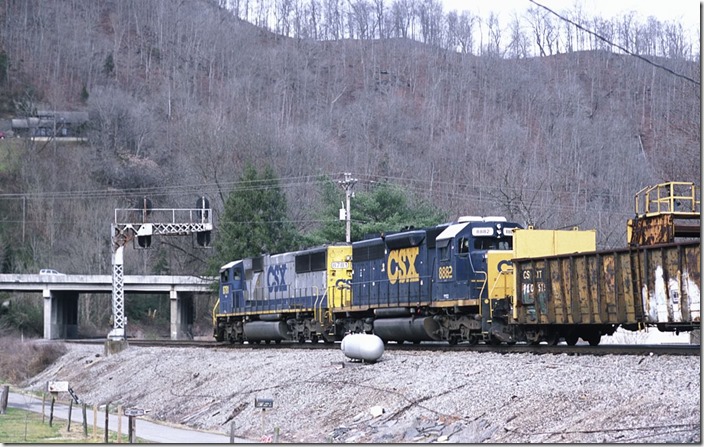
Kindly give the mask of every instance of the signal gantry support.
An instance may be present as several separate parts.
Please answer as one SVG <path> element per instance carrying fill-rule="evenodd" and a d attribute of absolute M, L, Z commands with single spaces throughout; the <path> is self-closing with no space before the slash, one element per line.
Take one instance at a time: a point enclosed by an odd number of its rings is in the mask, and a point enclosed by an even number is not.
<path fill-rule="evenodd" d="M 197 208 L 189 209 L 152 209 L 150 201 L 145 198 L 141 209 L 116 209 L 114 221 L 111 225 L 112 261 L 113 268 L 112 277 L 112 304 L 113 328 L 108 335 L 108 340 L 120 342 L 125 340 L 127 320 L 125 315 L 124 298 L 124 259 L 123 254 L 125 245 L 136 238 L 139 246 L 147 249 L 151 244 L 152 235 L 176 236 L 196 234 L 197 244 L 206 247 L 210 244 L 210 233 L 213 229 L 212 214 L 207 197 L 200 197 L 197 202 Z"/>

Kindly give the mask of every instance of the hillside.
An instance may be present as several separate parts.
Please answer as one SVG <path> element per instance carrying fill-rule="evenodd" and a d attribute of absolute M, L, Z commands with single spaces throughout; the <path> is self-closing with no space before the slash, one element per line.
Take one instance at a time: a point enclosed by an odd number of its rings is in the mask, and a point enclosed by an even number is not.
<path fill-rule="evenodd" d="M 70 273 L 104 274 L 110 271 L 109 227 L 115 208 L 133 207 L 136 200 L 148 195 L 159 208 L 192 207 L 202 193 L 210 198 L 217 224 L 224 200 L 247 162 L 273 165 L 288 198 L 290 221 L 303 231 L 313 228 L 319 219 L 317 176 L 353 172 L 363 190 L 382 180 L 401 185 L 415 198 L 426 200 L 454 215 L 500 215 L 540 227 L 597 228 L 600 248 L 625 244 L 625 222 L 632 214 L 632 196 L 642 187 L 669 179 L 700 182 L 700 85 L 634 57 L 597 48 L 535 57 L 501 57 L 448 51 L 437 45 L 397 37 L 319 40 L 286 37 L 252 25 L 211 1 L 68 1 L 8 0 L 0 13 L 0 43 L 4 118 L 23 116 L 36 109 L 88 111 L 90 118 L 86 144 L 74 145 L 44 142 L 0 140 L 0 149 L 7 152 L 0 175 L 4 271 L 30 271 L 47 265 Z M 153 250 L 126 250 L 126 272 L 203 273 L 209 255 L 187 239 L 156 243 Z M 691 79 L 699 80 L 699 62 L 685 58 L 648 56 L 650 60 Z"/>

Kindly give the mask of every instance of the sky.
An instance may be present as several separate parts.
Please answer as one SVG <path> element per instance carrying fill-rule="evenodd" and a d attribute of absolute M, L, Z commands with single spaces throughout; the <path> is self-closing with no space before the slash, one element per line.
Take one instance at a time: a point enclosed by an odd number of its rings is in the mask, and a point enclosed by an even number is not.
<path fill-rule="evenodd" d="M 681 23 L 686 30 L 697 32 L 700 24 L 700 0 L 534 0 L 558 13 L 575 9 L 576 4 L 582 4 L 582 10 L 591 15 L 607 18 L 623 15 L 633 10 L 644 22 L 650 14 L 663 22 L 667 21 Z M 499 21 L 505 23 L 511 19 L 514 11 L 521 13 L 536 5 L 528 0 L 442 0 L 446 12 L 467 10 L 480 17 L 487 17 L 491 11 L 499 14 Z"/>

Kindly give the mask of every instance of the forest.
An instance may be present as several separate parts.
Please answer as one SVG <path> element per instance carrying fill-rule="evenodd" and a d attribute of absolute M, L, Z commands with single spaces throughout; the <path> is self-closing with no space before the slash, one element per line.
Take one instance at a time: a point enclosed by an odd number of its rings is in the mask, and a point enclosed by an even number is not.
<path fill-rule="evenodd" d="M 284 197 L 276 220 L 299 235 L 308 236 L 326 226 L 345 227 L 336 214 L 345 191 L 325 189 L 349 172 L 358 179 L 355 190 L 360 200 L 384 184 L 403 191 L 410 207 L 431 208 L 451 220 L 461 215 L 498 215 L 534 227 L 596 229 L 599 249 L 625 246 L 626 220 L 633 216 L 633 195 L 643 187 L 670 180 L 701 183 L 700 40 L 680 25 L 632 15 L 604 19 L 576 7 L 556 14 L 534 2 L 526 14 L 509 20 L 444 11 L 439 0 L 100 0 L 6 0 L 0 4 L 0 121 L 32 116 L 40 109 L 89 112 L 82 144 L 8 137 L 0 141 L 0 267 L 3 272 L 31 273 L 46 267 L 77 274 L 110 274 L 111 266 L 110 226 L 117 208 L 132 208 L 147 196 L 157 208 L 194 208 L 198 197 L 207 196 L 214 211 L 213 249 L 202 249 L 190 238 L 157 238 L 149 250 L 125 250 L 125 274 L 209 274 L 218 255 L 219 231 L 234 222 L 246 227 L 249 222 L 224 211 L 230 194 L 249 185 L 244 178 L 248 166 L 271 173 Z M 301 237 L 297 243 L 322 242 L 318 237 Z"/>

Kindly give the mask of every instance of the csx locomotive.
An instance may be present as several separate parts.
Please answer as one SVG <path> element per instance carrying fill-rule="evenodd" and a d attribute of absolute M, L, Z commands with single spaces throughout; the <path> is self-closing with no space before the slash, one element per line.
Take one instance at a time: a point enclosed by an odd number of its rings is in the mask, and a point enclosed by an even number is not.
<path fill-rule="evenodd" d="M 632 245 L 620 250 L 596 251 L 595 231 L 534 230 L 499 217 L 466 216 L 456 222 L 392 233 L 347 244 L 328 245 L 301 251 L 248 258 L 229 263 L 220 269 L 219 299 L 213 311 L 214 336 L 218 341 L 279 343 L 283 340 L 334 342 L 348 333 L 374 333 L 386 342 L 444 341 L 493 344 L 522 342 L 554 344 L 563 339 L 572 346 L 580 338 L 596 346 L 603 335 L 611 335 L 619 326 L 634 330 L 654 324 L 662 330 L 688 331 L 699 328 L 700 241 L 658 243 L 651 245 Z M 645 212 L 636 228 L 652 228 L 652 222 Z M 682 216 L 671 209 L 649 214 Z M 692 192 L 693 207 L 699 205 Z"/>

